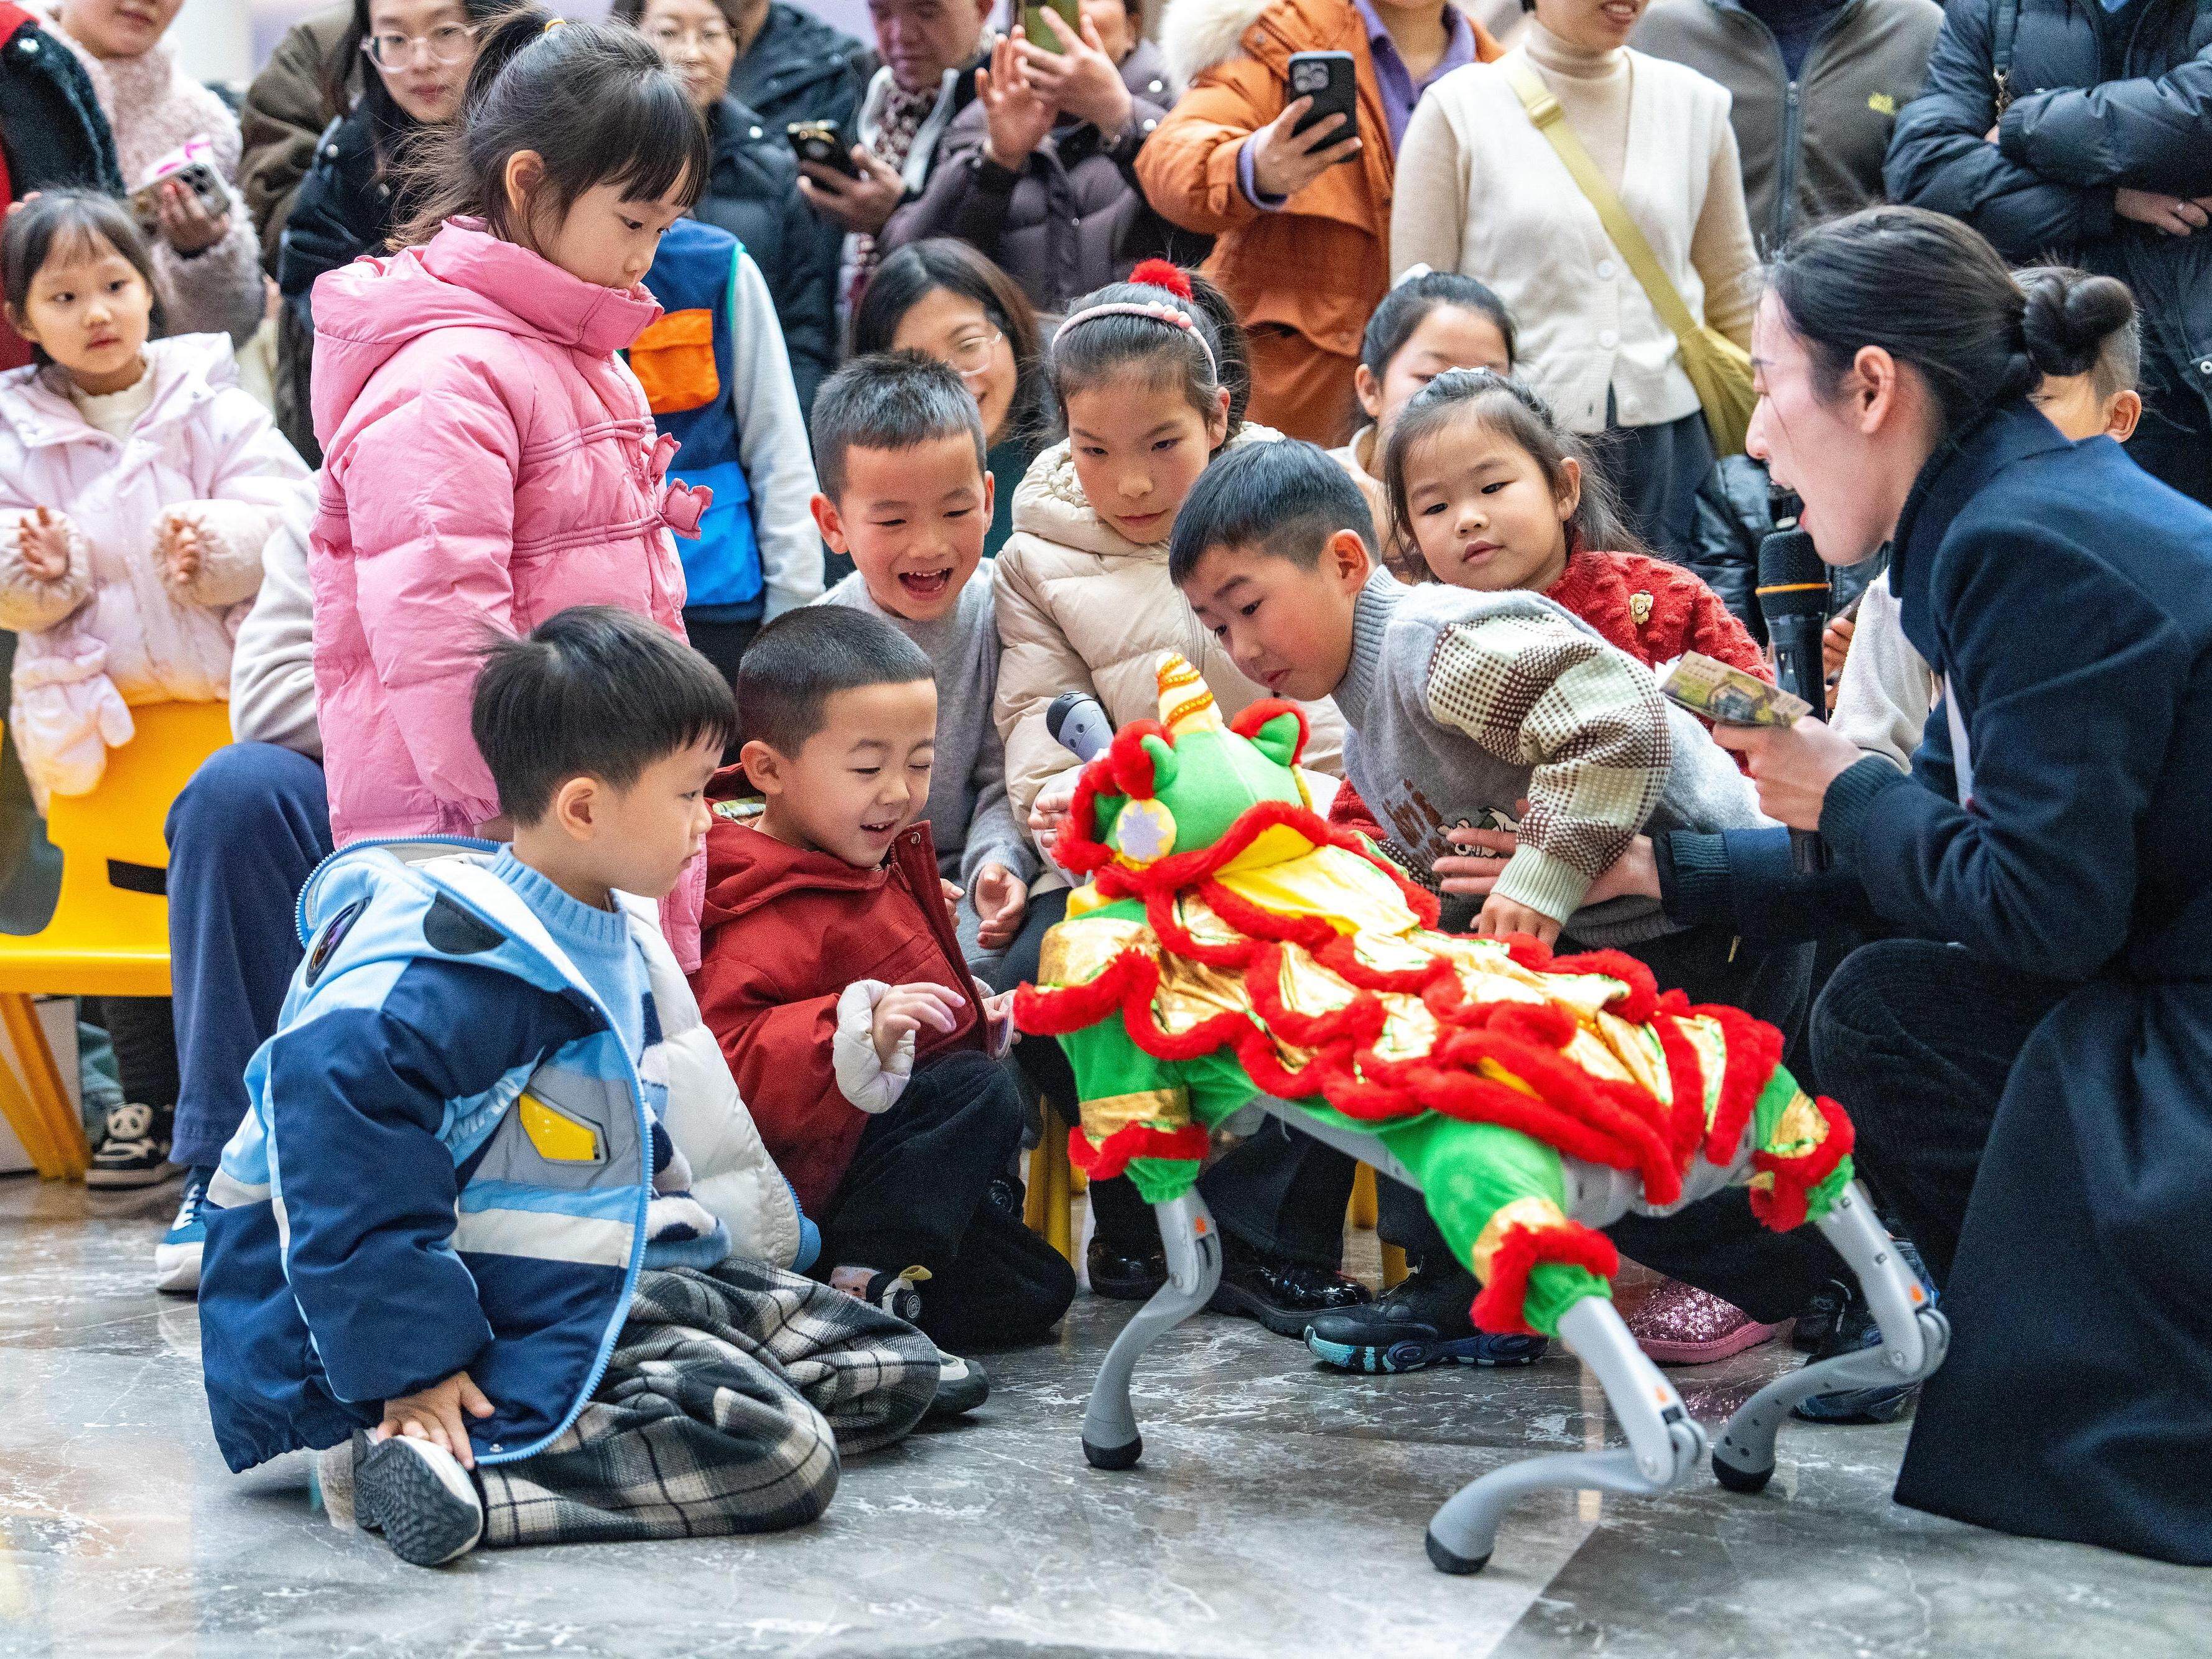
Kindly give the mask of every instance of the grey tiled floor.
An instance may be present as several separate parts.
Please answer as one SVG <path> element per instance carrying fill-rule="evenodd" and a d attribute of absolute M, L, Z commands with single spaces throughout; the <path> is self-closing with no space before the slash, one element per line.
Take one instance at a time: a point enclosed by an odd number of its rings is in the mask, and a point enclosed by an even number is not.
<path fill-rule="evenodd" d="M 1905 1430 L 1791 1428 L 1768 1494 L 1731 1498 L 1704 1479 L 1658 1502 L 1563 1493 L 1517 1509 L 1487 1573 L 1452 1580 L 1429 1570 L 1419 1541 L 1427 1514 L 1458 1483 L 1525 1450 L 1593 1444 L 1604 1425 L 1598 1393 L 1569 1358 L 1508 1374 L 1448 1370 L 1392 1380 L 1341 1377 L 1250 1325 L 1204 1316 L 1164 1343 L 1138 1378 L 1148 1455 L 1137 1471 L 1103 1475 L 1083 1466 L 1076 1431 L 1091 1372 L 1127 1310 L 1084 1297 L 1055 1346 L 993 1358 L 999 1389 L 977 1420 L 853 1464 L 829 1516 L 810 1529 L 763 1539 L 481 1554 L 440 1575 L 407 1569 L 362 1534 L 339 1534 L 310 1513 L 298 1459 L 234 1479 L 216 1455 L 198 1382 L 196 1312 L 148 1289 L 148 1260 L 161 1216 L 95 1212 L 82 1191 L 0 1179 L 0 1652 L 16 1655 L 445 1654 L 975 1656 L 1376 1654 L 1395 1656 L 2075 1656 L 2136 1659 L 2212 1654 L 2212 1577 L 2075 1547 L 2009 1540 L 1897 1509 L 1887 1497 Z M 1676 1374 L 1695 1411 L 1711 1421 L 1791 1355 L 1773 1346 L 1720 1367 Z"/>

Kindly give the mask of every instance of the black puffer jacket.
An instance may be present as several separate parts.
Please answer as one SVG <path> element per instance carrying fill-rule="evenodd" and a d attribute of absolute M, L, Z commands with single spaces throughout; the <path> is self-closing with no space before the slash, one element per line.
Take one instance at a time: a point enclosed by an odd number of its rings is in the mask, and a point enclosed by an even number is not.
<path fill-rule="evenodd" d="M 1027 160 L 1021 172 L 1010 172 L 989 159 L 987 112 L 979 100 L 957 115 L 939 143 L 935 167 L 924 190 L 895 213 L 878 241 L 885 251 L 927 237 L 949 236 L 968 242 L 1008 272 L 1042 312 L 1057 313 L 1076 298 L 1125 276 L 1136 263 L 1154 256 L 1195 265 L 1211 251 L 1211 239 L 1180 230 L 1158 215 L 1146 199 L 1133 172 L 1136 155 L 1176 100 L 1164 59 L 1152 42 L 1140 40 L 1120 68 L 1131 97 L 1131 115 L 1122 131 L 1109 137 L 1088 122 L 1063 122 Z"/>
<path fill-rule="evenodd" d="M 381 251 L 399 216 L 386 166 L 410 129 L 379 115 L 366 99 L 325 128 L 295 196 L 277 245 L 276 278 L 284 304 L 279 321 L 276 416 L 280 428 L 312 465 L 319 460 L 310 411 L 309 386 L 313 333 L 310 293 L 318 277 L 366 253 Z"/>
<path fill-rule="evenodd" d="M 2191 198 L 2212 195 L 2212 7 L 2187 0 L 2151 0 L 2116 21 L 2094 0 L 2018 0 L 2009 75 L 2014 96 L 1993 145 L 1996 0 L 1950 0 L 1922 94 L 1899 116 L 1884 173 L 1891 197 L 1968 221 L 2015 263 L 2058 257 L 2128 282 L 2146 316 L 2147 392 L 2212 400 L 2212 231 L 2174 238 L 2115 215 L 2114 190 L 2122 185 Z"/>
<path fill-rule="evenodd" d="M 727 90 L 732 97 L 756 112 L 769 131 L 781 139 L 787 124 L 802 121 L 828 121 L 849 133 L 877 60 L 868 46 L 794 6 L 772 0 L 765 23 L 749 50 L 735 63 Z"/>
<path fill-rule="evenodd" d="M 775 302 L 802 410 L 810 409 L 816 387 L 836 365 L 836 290 L 841 239 L 823 234 L 819 222 L 798 191 L 798 162 L 783 130 L 734 98 L 726 97 L 708 116 L 714 161 L 708 187 L 694 209 L 695 216 L 736 236 L 763 274 Z"/>
<path fill-rule="evenodd" d="M 15 6 L 0 6 L 0 131 L 10 187 L 15 200 L 33 191 L 79 186 L 120 195 L 123 188 L 112 138 L 88 76 L 74 56 L 40 26 L 40 19 Z"/>

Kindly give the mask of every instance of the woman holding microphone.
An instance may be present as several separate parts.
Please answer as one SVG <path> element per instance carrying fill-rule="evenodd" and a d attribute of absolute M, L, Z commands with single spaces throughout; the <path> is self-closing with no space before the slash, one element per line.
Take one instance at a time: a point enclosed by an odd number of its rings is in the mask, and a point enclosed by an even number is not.
<path fill-rule="evenodd" d="M 2141 472 L 2109 439 L 2070 445 L 2026 400 L 2045 375 L 2079 374 L 2133 301 L 2114 280 L 2043 281 L 2024 291 L 1978 232 L 1921 210 L 1878 207 L 1807 232 L 1776 260 L 1753 330 L 1759 401 L 1748 445 L 1806 504 L 1802 521 L 1828 564 L 1854 563 L 1887 542 L 1905 630 L 1946 688 L 1908 775 L 1820 725 L 1720 730 L 1720 740 L 1746 754 L 1768 814 L 1826 840 L 1832 869 L 1796 876 L 1781 830 L 1640 841 L 1604 879 L 1614 890 L 1656 893 L 1679 921 L 1731 918 L 1753 939 L 1856 926 L 1878 939 L 1845 958 L 1812 1015 L 1814 1069 L 1855 1121 L 1861 1166 L 1925 1257 L 1954 1329 L 1948 1363 L 1928 1384 L 1897 1492 L 1907 1504 L 2020 1533 L 2088 1541 L 2182 1562 L 2212 1560 L 2212 514 Z M 1774 1241 L 1776 1278 L 1804 1271 L 1789 1240 Z M 1510 843 L 1468 836 L 1468 846 L 1495 854 Z"/>

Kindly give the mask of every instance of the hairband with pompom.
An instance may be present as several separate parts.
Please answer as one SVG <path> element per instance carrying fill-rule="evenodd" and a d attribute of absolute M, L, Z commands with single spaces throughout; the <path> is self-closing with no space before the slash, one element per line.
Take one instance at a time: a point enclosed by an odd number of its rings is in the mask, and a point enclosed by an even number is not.
<path fill-rule="evenodd" d="M 1181 331 L 1200 347 L 1216 379 L 1219 374 L 1218 364 L 1212 348 L 1192 316 L 1171 305 L 1156 302 L 1120 301 L 1092 306 L 1066 318 L 1054 335 L 1053 349 L 1077 326 L 1106 317 L 1131 316 L 1158 321 Z M 1152 258 L 1139 263 L 1127 279 L 1132 285 L 1159 288 L 1187 302 L 1194 303 L 1194 293 L 1187 274 L 1164 259 Z"/>
<path fill-rule="evenodd" d="M 1165 258 L 1152 258 L 1140 262 L 1131 270 L 1127 281 L 1133 284 L 1162 288 L 1187 301 L 1194 301 L 1194 290 L 1187 273 Z"/>

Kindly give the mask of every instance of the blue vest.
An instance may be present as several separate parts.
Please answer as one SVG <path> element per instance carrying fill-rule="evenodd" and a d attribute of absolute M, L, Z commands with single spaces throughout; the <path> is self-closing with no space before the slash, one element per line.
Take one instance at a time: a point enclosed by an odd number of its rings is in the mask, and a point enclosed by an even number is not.
<path fill-rule="evenodd" d="M 741 243 L 720 229 L 686 216 L 667 231 L 644 283 L 666 313 L 642 333 L 630 349 L 629 360 L 647 392 L 659 431 L 676 437 L 682 446 L 669 476 L 714 492 L 697 539 L 676 541 L 687 582 L 686 609 L 720 608 L 757 616 L 763 608 L 763 580 L 749 485 L 738 459 L 739 433 L 729 390 L 733 365 L 732 304 Z"/>

